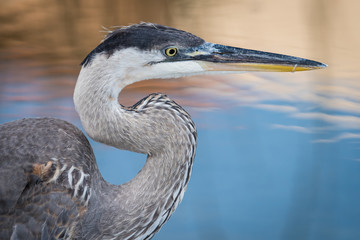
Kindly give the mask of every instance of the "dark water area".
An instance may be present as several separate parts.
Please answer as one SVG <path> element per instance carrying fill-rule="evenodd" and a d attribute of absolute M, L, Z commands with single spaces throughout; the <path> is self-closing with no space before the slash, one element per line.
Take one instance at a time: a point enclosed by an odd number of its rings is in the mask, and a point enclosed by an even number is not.
<path fill-rule="evenodd" d="M 177 79 L 150 80 L 131 85 L 122 92 L 119 101 L 125 105 L 131 105 L 151 92 L 163 92 L 183 106 L 192 116 L 198 130 L 198 147 L 191 180 L 182 203 L 154 239 L 246 239 L 257 240 L 266 239 L 351 240 L 360 239 L 360 55 L 359 1 L 345 1 L 288 1 L 284 0 L 266 1 L 186 1 L 155 0 L 149 1 L 89 1 L 1 0 L 0 13 L 0 123 L 26 117 L 49 116 L 64 119 L 82 128 L 71 98 L 83 58 L 102 40 L 108 29 L 142 21 L 163 24 L 189 31 L 211 42 L 280 53 L 308 58 L 326 63 L 330 66 L 324 70 L 294 73 L 246 73 L 234 75 L 200 76 Z M 145 163 L 146 156 L 116 149 L 91 141 L 101 172 L 106 180 L 115 184 L 121 184 L 133 178 Z"/>

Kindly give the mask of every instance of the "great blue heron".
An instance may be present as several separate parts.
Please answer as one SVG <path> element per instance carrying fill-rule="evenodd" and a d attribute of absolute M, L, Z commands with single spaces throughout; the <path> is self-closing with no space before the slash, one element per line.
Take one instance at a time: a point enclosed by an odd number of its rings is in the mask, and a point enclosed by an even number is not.
<path fill-rule="evenodd" d="M 193 122 L 187 112 L 180 106 L 163 94 L 151 94 L 129 108 L 118 104 L 118 95 L 125 86 L 138 81 L 156 78 L 170 78 L 214 72 L 237 72 L 246 70 L 257 71 L 298 71 L 322 68 L 327 66 L 321 63 L 301 58 L 226 46 L 206 42 L 202 39 L 187 32 L 156 24 L 142 23 L 118 29 L 108 34 L 104 41 L 91 52 L 82 63 L 82 68 L 75 87 L 74 102 L 84 128 L 88 135 L 96 141 L 122 149 L 147 154 L 146 164 L 132 180 L 119 186 L 112 185 L 103 179 L 98 169 L 92 149 L 87 139 L 81 131 L 70 123 L 58 119 L 46 118 L 23 119 L 3 124 L 0 129 L 0 239 L 151 239 L 169 218 L 183 198 L 190 176 L 195 153 L 197 133 Z"/>

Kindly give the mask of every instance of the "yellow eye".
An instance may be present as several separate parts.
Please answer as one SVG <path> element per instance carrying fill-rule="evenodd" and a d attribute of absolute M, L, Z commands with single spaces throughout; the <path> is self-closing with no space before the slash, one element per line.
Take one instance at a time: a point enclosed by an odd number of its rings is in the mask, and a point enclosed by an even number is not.
<path fill-rule="evenodd" d="M 165 49 L 165 54 L 170 57 L 172 57 L 176 55 L 178 50 L 179 49 L 172 47 L 168 47 L 170 48 Z"/>

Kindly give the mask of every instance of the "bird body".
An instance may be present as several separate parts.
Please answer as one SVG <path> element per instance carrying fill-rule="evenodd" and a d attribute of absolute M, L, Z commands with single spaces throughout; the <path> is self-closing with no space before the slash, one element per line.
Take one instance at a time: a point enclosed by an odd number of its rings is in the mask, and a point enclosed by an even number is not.
<path fill-rule="evenodd" d="M 133 114 L 141 114 L 146 111 L 150 116 L 154 113 L 161 111 L 162 115 L 159 122 L 164 130 L 158 134 L 174 136 L 159 144 L 153 154 L 149 154 L 146 164 L 136 177 L 130 181 L 119 186 L 109 184 L 101 176 L 91 147 L 86 138 L 78 128 L 62 120 L 49 118 L 24 119 L 0 125 L 0 132 L 5 132 L 12 136 L 0 135 L 0 143 L 2 148 L 0 165 L 1 169 L 1 202 L 0 239 L 16 235 L 21 240 L 25 235 L 31 239 L 42 239 L 43 235 L 64 239 L 100 239 L 104 238 L 133 239 L 149 239 L 168 219 L 183 197 L 191 172 L 196 146 L 196 130 L 188 114 L 178 105 L 162 94 L 151 94 L 133 107 L 125 110 Z M 106 225 L 110 219 L 118 226 L 110 227 Z M 122 216 L 131 216 L 133 221 L 129 222 Z M 166 109 L 174 109 L 167 116 Z M 167 119 L 177 122 L 168 124 Z"/>
<path fill-rule="evenodd" d="M 123 88 L 134 82 L 155 78 L 171 78 L 206 73 L 267 69 L 273 71 L 289 71 L 321 68 L 326 65 L 311 60 L 208 43 L 196 36 L 183 31 L 155 24 L 141 23 L 113 31 L 84 59 L 74 92 L 74 103 L 85 131 L 93 140 L 121 149 L 147 154 L 146 164 L 133 179 L 121 185 L 112 185 L 103 179 L 98 169 L 93 151 L 86 137 L 78 128 L 63 120 L 48 118 L 23 119 L 0 125 L 0 239 L 116 239 L 129 240 L 151 239 L 169 218 L 183 198 L 190 178 L 196 147 L 197 135 L 195 126 L 188 113 L 180 106 L 163 94 L 151 94 L 129 108 L 118 103 L 118 96 Z"/>
<path fill-rule="evenodd" d="M 98 173 L 99 173 L 91 147 L 86 138 L 76 127 L 62 120 L 46 118 L 24 119 L 0 125 L 0 132 L 5 134 L 0 134 L 0 163 L 1 171 L 0 200 L 1 204 L 0 239 L 27 239 L 45 239 L 49 236 L 67 239 L 73 235 L 74 227 L 87 208 L 91 194 L 91 186 L 90 171 L 93 175 L 91 177 L 96 179 Z"/>

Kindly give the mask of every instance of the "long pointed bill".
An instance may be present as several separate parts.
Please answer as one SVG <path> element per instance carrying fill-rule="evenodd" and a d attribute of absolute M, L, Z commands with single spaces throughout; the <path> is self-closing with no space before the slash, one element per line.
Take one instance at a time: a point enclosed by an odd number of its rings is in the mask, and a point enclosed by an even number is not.
<path fill-rule="evenodd" d="M 301 58 L 285 55 L 266 52 L 239 48 L 210 43 L 206 43 L 199 47 L 190 49 L 183 54 L 187 57 L 198 62 L 204 70 L 209 71 L 266 71 L 287 72 L 302 71 L 325 68 L 327 65 L 319 62 Z"/>

